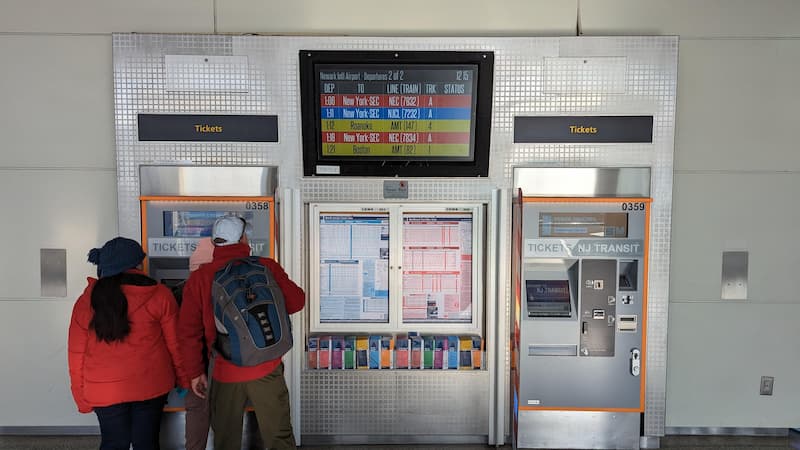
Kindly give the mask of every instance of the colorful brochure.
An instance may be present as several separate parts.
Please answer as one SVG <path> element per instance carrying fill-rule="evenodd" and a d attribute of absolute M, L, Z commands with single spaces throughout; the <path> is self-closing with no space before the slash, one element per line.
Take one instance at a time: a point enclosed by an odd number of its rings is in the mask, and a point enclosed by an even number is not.
<path fill-rule="evenodd" d="M 399 334 L 395 340 L 395 355 L 394 368 L 399 369 L 405 369 L 409 368 L 410 358 L 410 340 L 408 336 L 404 334 Z"/>
<path fill-rule="evenodd" d="M 380 369 L 380 346 L 381 336 L 369 336 L 369 369 Z"/>
<path fill-rule="evenodd" d="M 392 362 L 393 340 L 391 336 L 380 336 L 380 369 L 392 369 Z"/>
<path fill-rule="evenodd" d="M 308 337 L 307 363 L 307 369 L 318 369 L 318 359 L 319 337 Z"/>
<path fill-rule="evenodd" d="M 343 369 L 356 369 L 356 360 L 355 356 L 356 352 L 356 336 L 347 336 L 344 341 L 343 362 Z"/>
<path fill-rule="evenodd" d="M 356 339 L 356 369 L 369 369 L 369 364 L 368 351 L 369 345 L 367 336 L 358 336 Z"/>
<path fill-rule="evenodd" d="M 343 360 L 344 340 L 344 336 L 331 336 L 331 360 L 330 369 L 343 369 Z"/>

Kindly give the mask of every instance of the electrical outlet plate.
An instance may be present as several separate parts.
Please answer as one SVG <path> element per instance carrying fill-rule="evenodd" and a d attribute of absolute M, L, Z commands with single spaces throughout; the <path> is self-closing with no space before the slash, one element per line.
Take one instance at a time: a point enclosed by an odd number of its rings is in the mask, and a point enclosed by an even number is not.
<path fill-rule="evenodd" d="M 771 396 L 773 392 L 774 377 L 768 376 L 762 376 L 760 386 L 760 395 L 767 395 Z"/>

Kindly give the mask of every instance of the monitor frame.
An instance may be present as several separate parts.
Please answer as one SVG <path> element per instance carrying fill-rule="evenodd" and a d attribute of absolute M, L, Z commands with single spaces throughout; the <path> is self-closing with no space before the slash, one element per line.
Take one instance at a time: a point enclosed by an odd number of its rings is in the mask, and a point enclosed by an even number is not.
<path fill-rule="evenodd" d="M 493 83 L 494 53 L 490 51 L 474 52 L 450 51 L 333 51 L 299 50 L 302 137 L 303 151 L 303 176 L 443 177 L 488 177 Z M 390 158 L 321 157 L 322 142 L 320 92 L 315 67 L 320 64 L 364 66 L 369 65 L 385 66 L 390 65 L 427 65 L 439 67 L 450 65 L 477 65 L 477 85 L 474 94 L 475 98 L 474 123 L 471 130 L 473 145 L 471 159 L 430 159 L 394 157 Z"/>

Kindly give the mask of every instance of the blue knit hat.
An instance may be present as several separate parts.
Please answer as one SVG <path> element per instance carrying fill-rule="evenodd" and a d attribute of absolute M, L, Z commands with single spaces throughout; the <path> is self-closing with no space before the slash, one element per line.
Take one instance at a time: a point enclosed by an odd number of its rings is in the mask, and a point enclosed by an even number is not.
<path fill-rule="evenodd" d="M 141 246 L 138 242 L 124 237 L 117 237 L 105 243 L 101 249 L 95 248 L 91 249 L 88 255 L 88 261 L 98 266 L 98 277 L 109 277 L 123 272 L 136 267 L 141 263 L 145 256 Z"/>

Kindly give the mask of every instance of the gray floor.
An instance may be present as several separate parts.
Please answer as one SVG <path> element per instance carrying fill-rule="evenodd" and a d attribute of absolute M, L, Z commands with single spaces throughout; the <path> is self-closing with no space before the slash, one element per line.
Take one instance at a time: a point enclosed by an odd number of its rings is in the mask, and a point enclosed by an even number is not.
<path fill-rule="evenodd" d="M 684 436 L 667 436 L 661 439 L 661 448 L 689 450 L 748 449 L 752 450 L 793 449 L 800 449 L 800 437 L 794 432 L 788 436 L 780 437 Z M 99 437 L 95 436 L 0 436 L 0 449 L 5 450 L 82 450 L 97 449 L 99 445 Z M 473 445 L 372 445 L 368 446 L 303 446 L 301 450 L 402 450 L 406 449 L 425 450 L 486 450 L 495 449 L 510 450 L 510 446 L 496 447 Z"/>

